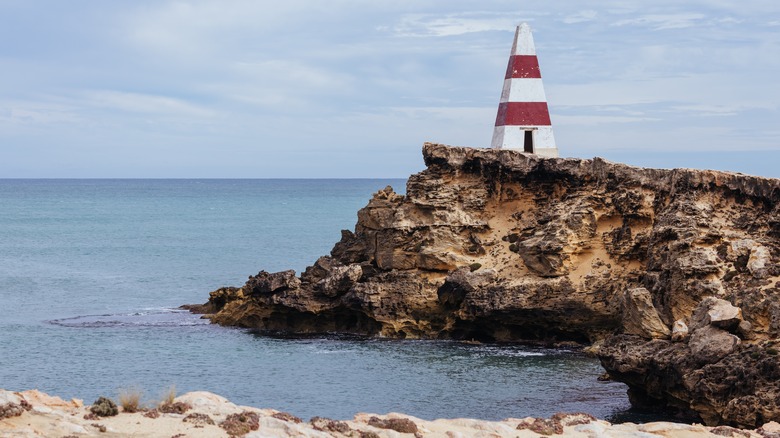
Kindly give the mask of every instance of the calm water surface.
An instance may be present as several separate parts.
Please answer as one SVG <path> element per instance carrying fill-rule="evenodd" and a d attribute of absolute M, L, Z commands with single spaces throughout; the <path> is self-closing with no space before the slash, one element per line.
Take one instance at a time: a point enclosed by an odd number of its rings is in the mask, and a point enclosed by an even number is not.
<path fill-rule="evenodd" d="M 281 409 L 306 418 L 317 415 L 343 419 L 360 412 L 407 412 L 423 418 L 474 417 L 487 419 L 550 414 L 560 411 L 585 411 L 601 417 L 618 418 L 628 407 L 623 384 L 595 382 L 602 370 L 596 361 L 571 351 L 514 346 L 466 345 L 452 342 L 371 340 L 352 338 L 278 339 L 258 336 L 244 330 L 212 326 L 197 317 L 174 309 L 181 304 L 203 302 L 210 291 L 224 285 L 239 285 L 258 270 L 302 269 L 332 248 L 342 229 L 353 229 L 357 210 L 366 204 L 371 194 L 389 184 L 403 193 L 404 180 L 0 180 L 0 387 L 15 390 L 35 388 L 64 397 L 78 397 L 90 402 L 100 394 L 115 396 L 121 388 L 141 388 L 150 400 L 159 396 L 172 384 L 180 391 L 208 390 L 225 396 L 237 403 Z"/>

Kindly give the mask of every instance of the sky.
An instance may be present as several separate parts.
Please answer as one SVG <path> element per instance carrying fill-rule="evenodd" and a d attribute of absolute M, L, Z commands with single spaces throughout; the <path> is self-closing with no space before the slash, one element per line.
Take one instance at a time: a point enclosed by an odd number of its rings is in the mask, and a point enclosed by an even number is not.
<path fill-rule="evenodd" d="M 431 0 L 113 0 L 0 0 L 0 178 L 403 178 L 424 168 L 420 149 L 425 141 L 476 147 L 489 147 L 515 26 L 523 21 L 531 24 L 558 148 L 562 157 L 591 158 L 595 156 L 640 166 L 710 168 L 780 178 L 780 2 L 769 0 L 554 1 L 550 2 Z"/>

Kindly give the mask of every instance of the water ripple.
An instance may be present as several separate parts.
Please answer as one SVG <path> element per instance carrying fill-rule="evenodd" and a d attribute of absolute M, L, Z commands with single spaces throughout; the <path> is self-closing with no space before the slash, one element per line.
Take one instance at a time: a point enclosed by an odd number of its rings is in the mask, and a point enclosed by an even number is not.
<path fill-rule="evenodd" d="M 148 327 L 174 327 L 206 325 L 210 322 L 186 311 L 175 309 L 143 309 L 145 310 L 130 313 L 114 314 L 86 315 L 49 320 L 48 323 L 59 326 L 81 328 Z"/>

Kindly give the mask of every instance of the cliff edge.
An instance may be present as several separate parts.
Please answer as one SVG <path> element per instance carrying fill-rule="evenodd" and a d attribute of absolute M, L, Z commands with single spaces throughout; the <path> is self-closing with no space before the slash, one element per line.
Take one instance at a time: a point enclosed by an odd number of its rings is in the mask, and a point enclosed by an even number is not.
<path fill-rule="evenodd" d="M 423 153 L 427 169 L 409 178 L 405 197 L 388 188 L 376 193 L 360 212 L 354 232 L 345 231 L 329 256 L 321 257 L 298 277 L 293 270 L 275 273 L 260 272 L 240 288 L 228 287 L 211 292 L 209 302 L 196 308 L 216 323 L 272 331 L 299 333 L 344 332 L 391 337 L 444 338 L 486 341 L 592 342 L 610 376 L 628 384 L 633 404 L 667 406 L 698 415 L 706 423 L 756 427 L 769 420 L 780 420 L 780 363 L 775 345 L 780 329 L 780 206 L 780 180 L 717 171 L 644 169 L 600 160 L 545 158 L 509 150 L 475 149 L 425 143 Z"/>

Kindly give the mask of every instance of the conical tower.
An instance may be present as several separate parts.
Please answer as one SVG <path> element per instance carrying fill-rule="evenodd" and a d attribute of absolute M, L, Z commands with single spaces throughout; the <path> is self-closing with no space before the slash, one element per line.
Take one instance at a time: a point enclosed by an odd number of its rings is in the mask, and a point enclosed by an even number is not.
<path fill-rule="evenodd" d="M 554 138 L 547 102 L 543 87 L 540 71 L 530 27 L 526 22 L 517 27 L 506 73 L 492 140 L 492 148 L 518 149 L 526 152 L 548 157 L 558 157 L 558 151 Z"/>

